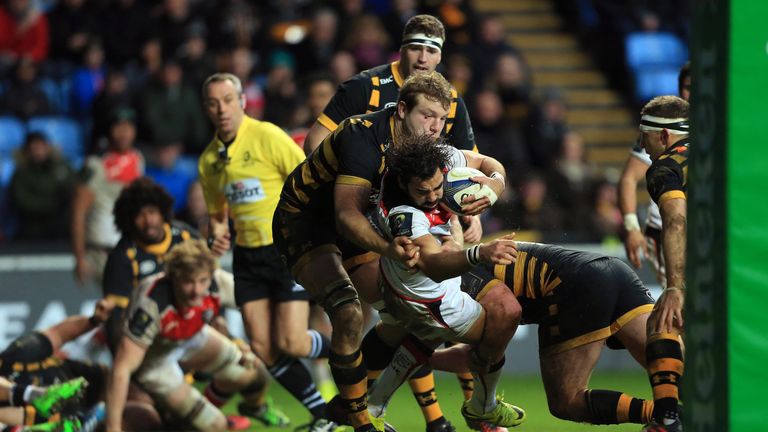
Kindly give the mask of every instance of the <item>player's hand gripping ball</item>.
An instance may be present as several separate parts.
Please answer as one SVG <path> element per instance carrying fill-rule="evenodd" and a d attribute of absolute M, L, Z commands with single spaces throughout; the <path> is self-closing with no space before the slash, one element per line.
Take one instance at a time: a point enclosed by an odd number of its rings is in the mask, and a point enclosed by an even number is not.
<path fill-rule="evenodd" d="M 443 187 L 444 193 L 442 200 L 445 205 L 453 212 L 460 215 L 465 215 L 462 211 L 462 202 L 464 198 L 473 195 L 476 201 L 487 196 L 490 200 L 492 206 L 497 200 L 497 194 L 488 186 L 471 180 L 474 177 L 486 177 L 482 172 L 476 169 L 468 167 L 455 167 L 446 174 Z"/>

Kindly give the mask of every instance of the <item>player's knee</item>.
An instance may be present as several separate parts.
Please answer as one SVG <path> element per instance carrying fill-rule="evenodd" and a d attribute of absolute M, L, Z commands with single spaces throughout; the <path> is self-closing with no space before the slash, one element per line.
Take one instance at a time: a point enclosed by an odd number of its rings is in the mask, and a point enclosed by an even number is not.
<path fill-rule="evenodd" d="M 296 357 L 298 358 L 306 356 L 309 349 L 308 345 L 309 341 L 309 338 L 306 332 L 298 332 L 298 334 L 286 334 L 280 335 L 276 338 L 275 343 L 277 348 L 280 352 L 292 357 Z"/>
<path fill-rule="evenodd" d="M 584 397 L 583 391 L 575 395 L 556 394 L 548 396 L 548 407 L 551 414 L 559 419 L 573 421 L 586 421 L 585 416 L 578 414 L 586 408 L 583 403 Z"/>
<path fill-rule="evenodd" d="M 204 398 L 198 391 L 193 389 L 189 396 L 178 409 L 185 424 L 188 424 L 200 431 L 205 431 L 218 432 L 227 430 L 227 422 L 224 414 L 209 401 Z"/>
<path fill-rule="evenodd" d="M 343 340 L 350 341 L 361 338 L 363 318 L 360 302 L 356 299 L 353 301 L 345 303 L 331 310 L 329 315 L 333 328 L 334 337 L 339 337 Z"/>

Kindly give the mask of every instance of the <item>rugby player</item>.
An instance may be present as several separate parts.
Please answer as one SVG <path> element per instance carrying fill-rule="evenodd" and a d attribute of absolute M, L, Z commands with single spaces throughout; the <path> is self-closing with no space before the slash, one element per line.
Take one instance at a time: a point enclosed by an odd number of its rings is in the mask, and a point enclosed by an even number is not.
<path fill-rule="evenodd" d="M 107 320 L 112 309 L 112 303 L 103 299 L 98 301 L 93 316 L 72 316 L 57 324 L 44 330 L 25 334 L 14 340 L 0 355 L 0 383 L 10 387 L 8 393 L 0 392 L 0 422 L 13 425 L 38 425 L 36 430 L 55 430 L 79 427 L 80 419 L 76 415 L 103 400 L 108 370 L 100 365 L 64 358 L 59 351 L 63 345 L 96 328 Z M 132 399 L 128 404 L 132 412 L 141 411 L 146 420 L 140 427 L 156 428 L 160 425 L 160 417 L 147 400 Z M 134 418 L 125 418 L 124 429 L 131 429 L 138 426 Z M 81 402 L 73 399 L 82 395 Z"/>
<path fill-rule="evenodd" d="M 374 273 L 352 282 L 343 262 L 348 259 L 372 261 L 369 251 L 413 264 L 418 260 L 418 252 L 408 238 L 400 237 L 389 243 L 374 230 L 366 216 L 371 207 L 371 196 L 376 196 L 384 170 L 384 151 L 391 146 L 399 147 L 407 136 L 428 135 L 431 140 L 437 140 L 444 126 L 451 100 L 450 85 L 438 72 L 411 75 L 404 83 L 396 106 L 373 113 L 347 119 L 291 174 L 283 189 L 274 220 L 275 242 L 299 282 L 309 290 L 326 310 L 333 325 L 330 365 L 344 404 L 351 413 L 351 423 L 357 427 L 368 427 L 369 420 L 366 408 L 366 371 L 359 352 L 362 317 L 358 295 L 367 303 L 379 301 Z M 495 177 L 479 179 L 499 194 L 504 188 L 503 167 L 495 160 L 465 150 L 460 153 L 467 164 Z M 464 211 L 477 215 L 492 205 L 488 197 L 465 203 Z"/>
<path fill-rule="evenodd" d="M 434 16 L 423 14 L 410 17 L 404 28 L 398 61 L 378 66 L 357 74 L 339 86 L 335 94 L 309 131 L 304 144 L 305 153 L 310 154 L 346 117 L 373 112 L 396 105 L 399 92 L 405 80 L 415 73 L 433 72 L 441 61 L 443 45 L 447 37 L 443 23 Z M 434 389 L 434 376 L 426 366 L 410 379 L 410 386 L 422 410 L 429 432 L 447 432 L 455 430 L 443 416 Z M 455 88 L 451 87 L 451 101 L 444 128 L 441 132 L 449 144 L 461 149 L 476 150 L 473 131 L 465 103 Z M 375 278 L 377 262 L 374 254 L 347 260 L 344 264 L 353 282 Z M 478 242 L 482 236 L 482 227 L 479 217 L 460 217 L 467 226 L 464 234 L 466 242 Z M 472 375 L 466 374 L 459 377 L 467 400 L 472 396 Z M 364 344 L 364 352 L 371 346 L 378 344 L 380 339 L 373 329 L 365 336 L 370 342 Z M 369 367 L 369 375 L 374 379 L 378 372 Z"/>
<path fill-rule="evenodd" d="M 107 337 L 110 348 L 113 352 L 122 336 L 122 314 L 129 301 L 132 292 L 142 279 L 157 274 L 163 270 L 163 257 L 176 245 L 184 241 L 199 237 L 195 230 L 183 223 L 172 220 L 173 199 L 164 188 L 146 176 L 135 180 L 122 190 L 113 209 L 115 224 L 122 236 L 116 247 L 110 252 L 105 269 L 103 286 L 104 296 L 116 305 L 106 325 Z M 252 388 L 247 388 L 241 391 L 245 401 L 237 406 L 240 414 L 250 416 L 269 426 L 280 426 L 289 424 L 289 419 L 264 396 L 266 389 L 266 380 L 261 380 Z M 221 315 L 217 315 L 213 326 L 226 335 L 226 322 Z M 227 395 L 220 396 L 213 386 L 209 385 L 205 392 L 206 397 L 213 399 L 227 398 Z M 263 368 L 262 362 L 257 362 L 256 367 Z"/>
<path fill-rule="evenodd" d="M 231 275 L 216 268 L 216 259 L 203 240 L 187 240 L 174 247 L 165 257 L 165 271 L 145 279 L 133 293 L 123 324 L 123 335 L 119 343 L 107 386 L 106 431 L 119 431 L 131 377 L 158 402 L 186 426 L 205 431 L 222 431 L 227 429 L 227 419 L 210 398 L 206 399 L 193 387 L 184 380 L 183 370 L 191 369 L 212 375 L 211 385 L 221 394 L 230 395 L 249 387 L 264 379 L 241 352 L 237 345 L 208 325 L 222 306 L 234 306 L 234 285 Z M 222 405 L 227 400 L 221 400 L 216 405 Z"/>
<path fill-rule="evenodd" d="M 626 236 L 624 240 L 627 257 L 634 267 L 639 269 L 641 265 L 641 259 L 643 255 L 650 261 L 662 286 L 666 283 L 663 253 L 661 245 L 661 219 L 658 206 L 653 200 L 649 203 L 644 231 L 642 231 L 636 214 L 637 201 L 636 196 L 637 186 L 641 179 L 645 179 L 648 169 L 652 162 L 651 158 L 639 142 L 632 149 L 622 172 L 619 184 L 619 203 L 624 220 L 624 226 L 626 230 Z M 678 93 L 682 99 L 688 101 L 690 96 L 691 77 L 689 61 L 680 70 L 678 78 Z"/>
<path fill-rule="evenodd" d="M 304 159 L 304 155 L 288 135 L 275 125 L 250 118 L 244 113 L 245 99 L 240 80 L 232 74 L 218 73 L 207 78 L 203 85 L 203 98 L 205 109 L 216 130 L 215 136 L 199 158 L 199 172 L 209 214 L 209 241 L 213 251 L 221 255 L 230 248 L 229 216 L 233 217 L 236 234 L 233 262 L 236 303 L 241 309 L 246 331 L 253 350 L 264 362 L 273 378 L 311 413 L 312 430 L 321 431 L 328 427 L 324 422 L 325 402 L 316 387 L 307 368 L 298 358 L 324 358 L 328 356 L 329 339 L 316 331 L 308 329 L 309 295 L 291 276 L 273 244 L 272 219 L 279 197 L 280 189 L 291 171 Z"/>
<path fill-rule="evenodd" d="M 645 430 L 652 432 L 670 432 L 683 430 L 679 412 L 679 386 L 684 367 L 681 340 L 684 325 L 683 310 L 685 295 L 686 228 L 687 222 L 687 184 L 689 140 L 689 103 L 677 96 L 659 96 L 647 103 L 641 111 L 640 130 L 640 142 L 653 161 L 645 176 L 649 195 L 659 207 L 662 222 L 661 243 L 665 260 L 665 287 L 648 320 L 648 339 L 646 349 L 649 376 L 655 403 L 652 421 Z"/>
<path fill-rule="evenodd" d="M 464 154 L 454 148 L 434 143 L 425 136 L 407 138 L 401 146 L 389 148 L 386 155 L 387 169 L 376 219 L 376 227 L 389 239 L 399 236 L 410 238 L 419 249 L 418 272 L 387 256 L 381 257 L 379 281 L 385 305 L 382 315 L 382 321 L 390 326 L 399 325 L 433 348 L 445 341 L 464 342 L 472 345 L 471 362 L 475 388 L 472 398 L 464 402 L 461 412 L 471 428 L 480 429 L 486 424 L 504 427 L 517 426 L 525 420 L 525 412 L 497 398 L 496 388 L 504 361 L 504 350 L 513 335 L 520 317 L 520 306 L 515 302 L 505 322 L 490 320 L 487 310 L 496 307 L 490 300 L 505 291 L 501 288 L 487 292 L 486 305 L 482 305 L 461 291 L 462 274 L 481 261 L 496 264 L 512 264 L 516 255 L 515 243 L 510 236 L 464 250 L 458 218 L 440 204 L 443 194 L 444 170 L 465 164 Z"/>

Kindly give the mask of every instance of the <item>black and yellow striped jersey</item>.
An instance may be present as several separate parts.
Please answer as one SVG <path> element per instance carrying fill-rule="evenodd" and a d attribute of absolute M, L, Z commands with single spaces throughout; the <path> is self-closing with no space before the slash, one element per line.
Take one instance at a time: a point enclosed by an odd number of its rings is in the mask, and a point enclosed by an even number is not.
<path fill-rule="evenodd" d="M 159 243 L 146 245 L 128 237 L 123 237 L 109 254 L 105 268 L 103 283 L 103 294 L 119 307 L 123 308 L 127 305 L 133 290 L 143 278 L 153 275 L 163 270 L 163 256 L 175 245 L 191 238 L 200 238 L 196 231 L 180 222 L 173 222 L 164 226 L 165 232 L 164 240 Z"/>
<path fill-rule="evenodd" d="M 368 114 L 352 117 L 343 121 L 335 131 L 328 135 L 314 151 L 289 175 L 282 190 L 279 208 L 292 213 L 298 213 L 309 208 L 333 211 L 334 206 L 333 191 L 335 183 L 366 186 L 371 188 L 372 196 L 378 193 L 384 169 L 384 152 L 393 141 L 393 134 L 395 107 Z"/>
<path fill-rule="evenodd" d="M 515 296 L 521 301 L 538 299 L 552 294 L 553 290 L 559 286 L 563 280 L 568 280 L 578 273 L 584 265 L 598 259 L 604 258 L 603 255 L 587 252 L 567 249 L 557 246 L 535 243 L 517 242 L 518 255 L 515 263 L 507 266 L 503 265 L 481 264 L 488 269 L 492 271 L 495 278 L 501 281 L 511 288 Z"/>
<path fill-rule="evenodd" d="M 399 72 L 399 60 L 392 63 L 378 66 L 360 73 L 340 85 L 331 101 L 327 105 L 317 121 L 333 132 L 343 120 L 351 116 L 368 113 L 395 106 L 404 79 Z M 465 103 L 456 90 L 452 88 L 452 100 L 445 126 L 442 133 L 448 144 L 460 149 L 476 150 L 473 131 Z"/>
<path fill-rule="evenodd" d="M 666 150 L 657 160 L 652 163 L 646 174 L 647 189 L 653 201 L 660 205 L 665 201 L 669 199 L 678 198 L 686 199 L 687 191 L 688 161 L 689 141 L 690 139 L 686 138 L 679 141 Z"/>

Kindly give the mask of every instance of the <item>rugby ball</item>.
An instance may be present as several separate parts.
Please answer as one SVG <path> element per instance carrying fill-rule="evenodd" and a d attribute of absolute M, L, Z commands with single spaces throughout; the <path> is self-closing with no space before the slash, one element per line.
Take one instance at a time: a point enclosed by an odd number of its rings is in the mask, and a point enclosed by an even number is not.
<path fill-rule="evenodd" d="M 449 171 L 445 176 L 443 187 L 443 203 L 453 212 L 460 215 L 465 215 L 462 211 L 462 200 L 467 196 L 474 195 L 476 199 L 488 196 L 491 201 L 492 206 L 495 202 L 497 197 L 494 191 L 488 186 L 472 181 L 471 177 L 486 177 L 482 172 L 476 169 L 468 167 L 455 167 Z"/>

